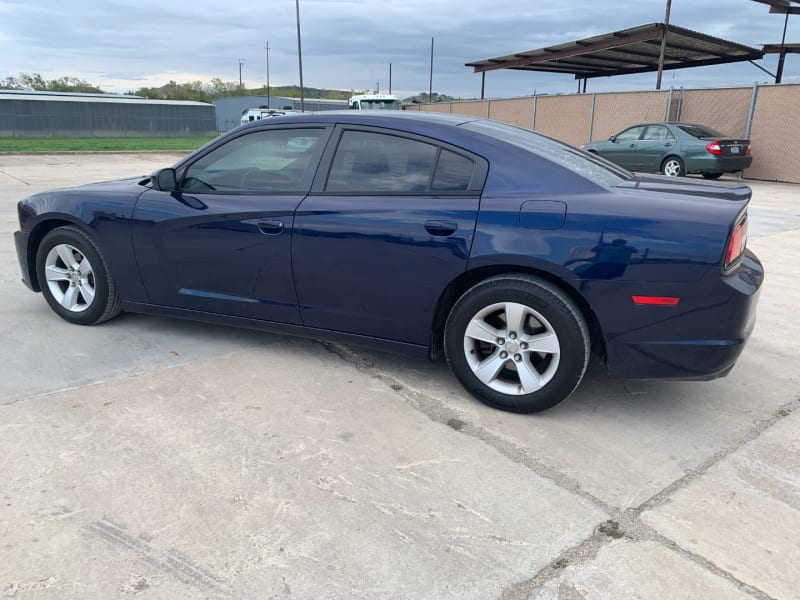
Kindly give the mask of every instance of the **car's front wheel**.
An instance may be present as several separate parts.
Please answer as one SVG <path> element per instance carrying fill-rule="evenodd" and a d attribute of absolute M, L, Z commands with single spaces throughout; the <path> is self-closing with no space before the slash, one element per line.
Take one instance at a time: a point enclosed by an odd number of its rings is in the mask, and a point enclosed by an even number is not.
<path fill-rule="evenodd" d="M 121 311 L 121 303 L 114 283 L 109 276 L 106 264 L 99 250 L 91 238 L 80 229 L 73 226 L 65 226 L 54 229 L 45 235 L 37 251 L 36 270 L 38 280 L 44 296 L 53 311 L 68 322 L 85 325 L 97 324 L 117 316 Z"/>
<path fill-rule="evenodd" d="M 672 155 L 663 161 L 661 170 L 664 175 L 672 177 L 685 176 L 685 168 L 681 159 Z"/>
<path fill-rule="evenodd" d="M 570 297 L 555 285 L 538 277 L 518 274 L 493 277 L 477 284 L 462 295 L 452 308 L 445 327 L 445 353 L 452 371 L 465 388 L 483 402 L 498 409 L 522 413 L 543 411 L 557 404 L 569 396 L 581 381 L 587 366 L 590 352 L 590 338 L 587 325 L 580 311 Z"/>

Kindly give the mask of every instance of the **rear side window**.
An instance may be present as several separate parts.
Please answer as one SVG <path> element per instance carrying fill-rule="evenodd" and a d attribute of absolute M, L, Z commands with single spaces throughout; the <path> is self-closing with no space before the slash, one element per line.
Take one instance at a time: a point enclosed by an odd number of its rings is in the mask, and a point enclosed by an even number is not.
<path fill-rule="evenodd" d="M 704 138 L 725 137 L 718 132 L 712 129 L 694 125 L 678 125 L 679 128 L 690 135 L 696 138 Z"/>
<path fill-rule="evenodd" d="M 473 160 L 448 150 L 442 149 L 436 167 L 431 189 L 437 191 L 466 191 L 469 187 L 473 174 L 475 166 Z"/>
<path fill-rule="evenodd" d="M 460 127 L 478 132 L 521 148 L 548 160 L 600 185 L 613 186 L 634 178 L 631 173 L 616 165 L 597 156 L 549 137 L 517 127 L 493 121 L 479 120 L 466 123 Z"/>
<path fill-rule="evenodd" d="M 354 192 L 366 193 L 385 192 L 404 193 L 424 191 L 428 189 L 437 153 L 437 146 L 419 141 L 392 135 L 359 131 L 345 131 L 342 135 L 335 154 L 325 189 L 330 192 Z"/>
<path fill-rule="evenodd" d="M 469 187 L 475 182 L 476 188 L 481 185 L 476 163 L 472 158 L 440 146 L 436 143 L 386 133 L 346 130 L 342 134 L 335 152 L 325 188 L 327 192 L 367 193 L 371 194 L 390 193 L 411 194 L 415 193 L 480 191 Z"/>

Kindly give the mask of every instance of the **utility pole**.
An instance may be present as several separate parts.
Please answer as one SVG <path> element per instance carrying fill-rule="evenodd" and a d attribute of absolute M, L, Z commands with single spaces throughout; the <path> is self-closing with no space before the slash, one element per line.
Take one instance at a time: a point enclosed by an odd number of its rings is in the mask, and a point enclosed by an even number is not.
<path fill-rule="evenodd" d="M 238 62 L 239 62 L 239 85 L 240 91 L 243 90 L 242 72 L 242 68 L 243 64 L 247 61 L 243 58 L 240 58 Z"/>
<path fill-rule="evenodd" d="M 389 66 L 389 94 L 393 93 L 392 92 L 392 64 L 390 61 Z"/>
<path fill-rule="evenodd" d="M 269 56 L 269 51 L 270 49 L 268 40 L 265 45 L 266 55 L 266 70 L 267 92 L 267 103 L 268 109 L 270 106 L 270 79 Z"/>
<path fill-rule="evenodd" d="M 661 90 L 661 84 L 663 71 L 663 67 L 665 55 L 667 31 L 669 27 L 669 23 L 671 6 L 671 0 L 667 0 L 666 5 L 666 10 L 664 24 L 663 23 L 664 28 L 662 32 L 662 37 L 660 51 L 656 86 L 656 90 Z"/>
<path fill-rule="evenodd" d="M 432 37 L 431 40 L 430 66 L 429 87 L 429 103 L 433 103 L 432 96 L 432 85 L 433 67 L 434 45 L 434 37 Z"/>
<path fill-rule="evenodd" d="M 302 61 L 301 38 L 300 17 L 299 4 L 299 0 L 296 0 L 296 15 L 297 31 L 298 53 L 299 68 L 300 90 L 301 112 L 304 112 L 304 93 L 303 78 Z"/>

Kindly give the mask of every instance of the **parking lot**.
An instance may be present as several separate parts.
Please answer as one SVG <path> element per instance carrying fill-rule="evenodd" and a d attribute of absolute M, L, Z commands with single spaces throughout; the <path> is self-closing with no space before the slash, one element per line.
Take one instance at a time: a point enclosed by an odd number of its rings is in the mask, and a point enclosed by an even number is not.
<path fill-rule="evenodd" d="M 727 378 L 706 383 L 611 380 L 595 362 L 575 395 L 555 408 L 539 415 L 513 415 L 486 408 L 463 391 L 442 363 L 429 363 L 332 344 L 142 315 L 127 315 L 97 327 L 77 327 L 63 321 L 21 283 L 12 237 L 18 199 L 46 189 L 147 173 L 176 161 L 177 154 L 0 155 L 0 302 L 0 597 L 48 599 L 93 598 L 510 599 L 669 598 L 800 598 L 800 284 L 800 186 L 754 181 L 749 245 L 765 263 L 766 275 L 755 331 L 739 363 Z"/>

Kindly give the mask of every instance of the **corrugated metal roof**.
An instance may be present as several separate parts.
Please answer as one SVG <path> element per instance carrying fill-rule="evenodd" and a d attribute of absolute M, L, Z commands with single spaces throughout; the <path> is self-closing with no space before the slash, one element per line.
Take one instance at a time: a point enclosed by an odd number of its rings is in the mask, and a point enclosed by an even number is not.
<path fill-rule="evenodd" d="M 182 105 L 213 106 L 206 103 L 191 101 L 176 101 L 151 99 L 135 96 L 123 96 L 108 94 L 81 94 L 50 92 L 43 93 L 15 90 L 0 90 L 0 100 L 23 100 L 49 102 L 80 102 L 103 103 L 129 103 L 142 104 L 140 103 L 171 105 L 175 106 Z"/>
<path fill-rule="evenodd" d="M 800 14 L 800 0 L 753 0 L 755 1 L 770 6 L 770 13 L 777 14 Z"/>
<path fill-rule="evenodd" d="M 666 29 L 666 45 L 664 63 L 664 70 L 721 64 L 763 58 L 763 51 L 754 48 L 673 25 L 666 26 L 662 23 L 652 23 L 549 47 L 466 63 L 477 72 L 505 69 L 524 70 L 572 74 L 578 79 L 657 71 L 662 34 Z"/>

